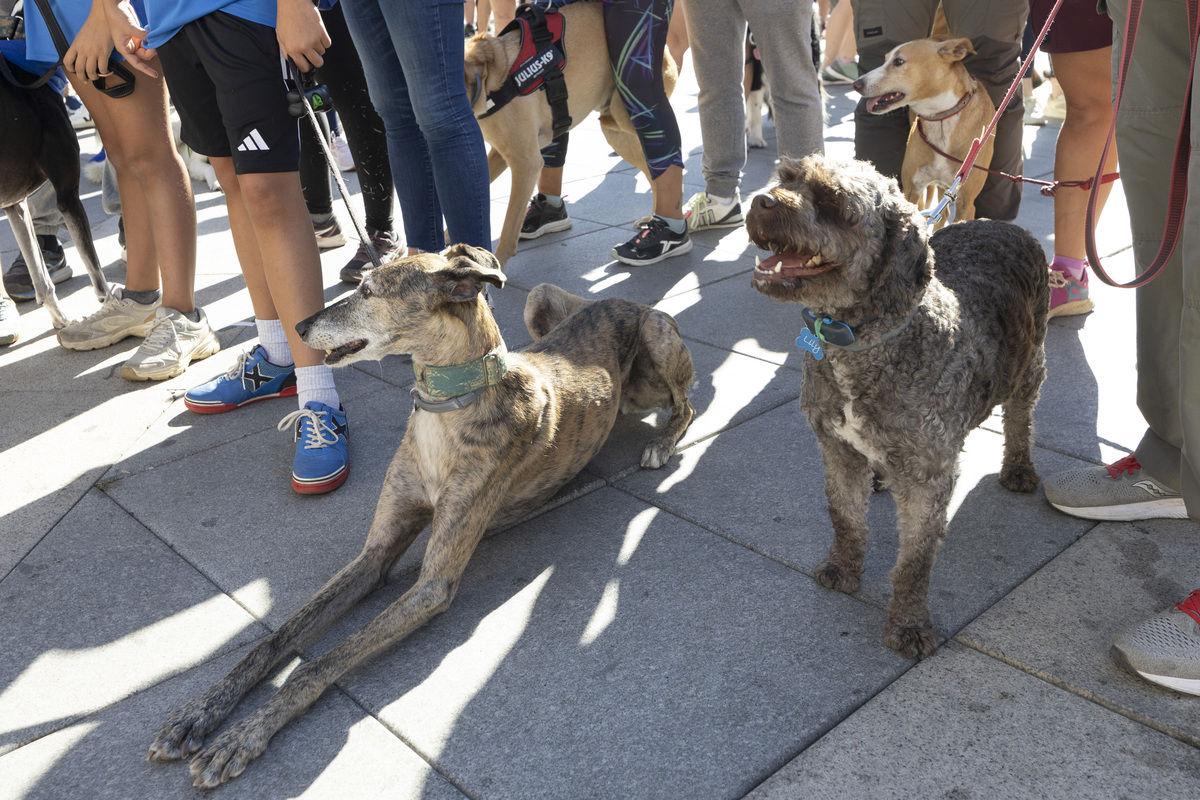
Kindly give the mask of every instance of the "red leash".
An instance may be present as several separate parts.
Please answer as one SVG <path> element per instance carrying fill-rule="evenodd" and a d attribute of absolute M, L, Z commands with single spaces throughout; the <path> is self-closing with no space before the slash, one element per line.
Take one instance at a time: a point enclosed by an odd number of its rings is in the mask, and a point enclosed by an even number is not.
<path fill-rule="evenodd" d="M 1090 193 L 1086 217 L 1086 250 L 1089 262 L 1098 277 L 1108 285 L 1119 288 L 1136 288 L 1147 284 L 1159 274 L 1175 250 L 1181 229 L 1187 193 L 1187 175 L 1190 152 L 1190 111 L 1192 99 L 1191 77 L 1194 73 L 1197 51 L 1197 39 L 1200 32 L 1200 4 L 1193 0 L 1187 1 L 1189 34 L 1191 43 L 1191 63 L 1184 109 L 1173 164 L 1173 174 L 1168 201 L 1168 211 L 1163 238 L 1155 258 L 1143 273 L 1127 284 L 1121 284 L 1112 280 L 1103 269 L 1095 249 L 1094 232 L 1098 182 L 1114 136 L 1118 110 L 1132 54 L 1142 7 L 1142 0 L 1130 0 L 1122 54 L 1114 100 L 1113 116 L 1108 136 L 1097 170 L 1097 176 Z"/>

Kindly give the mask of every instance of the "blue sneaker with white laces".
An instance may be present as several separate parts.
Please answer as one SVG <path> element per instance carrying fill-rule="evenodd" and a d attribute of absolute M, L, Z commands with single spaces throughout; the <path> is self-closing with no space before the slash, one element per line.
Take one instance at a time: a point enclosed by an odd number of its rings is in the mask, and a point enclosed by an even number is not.
<path fill-rule="evenodd" d="M 293 490 L 303 494 L 318 494 L 332 491 L 342 485 L 348 477 L 348 428 L 346 414 L 343 408 L 334 409 L 318 401 L 310 401 L 303 408 L 284 417 L 278 425 L 279 431 L 293 425 L 296 445 L 292 478 Z"/>
<path fill-rule="evenodd" d="M 243 352 L 236 363 L 223 375 L 190 390 L 185 394 L 184 401 L 186 407 L 193 412 L 208 414 L 230 411 L 260 400 L 297 395 L 295 365 L 279 366 L 267 361 L 265 348 L 258 344 L 249 353 Z"/>

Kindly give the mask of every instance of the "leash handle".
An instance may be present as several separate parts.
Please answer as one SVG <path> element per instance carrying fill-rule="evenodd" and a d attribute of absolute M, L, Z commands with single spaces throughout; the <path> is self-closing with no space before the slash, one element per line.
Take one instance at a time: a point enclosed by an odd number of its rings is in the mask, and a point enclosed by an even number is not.
<path fill-rule="evenodd" d="M 110 60 L 110 71 L 125 82 L 113 87 L 108 87 L 103 76 L 92 81 L 95 88 L 107 95 L 116 98 L 128 97 L 134 90 L 135 76 L 122 62 Z M 62 64 L 70 46 L 47 0 L 35 0 L 36 5 L 47 27 L 59 56 L 56 67 Z M 51 72 L 44 75 L 40 83 L 22 88 L 35 88 L 49 79 Z"/>
<path fill-rule="evenodd" d="M 1192 100 L 1192 78 L 1196 66 L 1198 33 L 1200 35 L 1200 9 L 1194 0 L 1186 2 L 1191 51 L 1188 85 L 1172 168 L 1173 172 L 1168 201 L 1168 210 L 1163 237 L 1158 252 L 1149 266 L 1133 280 L 1125 284 L 1118 283 L 1108 276 L 1101 264 L 1095 245 L 1096 204 L 1104 165 L 1115 134 L 1117 115 L 1132 55 L 1142 8 L 1142 0 L 1130 0 L 1127 10 L 1127 19 L 1110 128 L 1091 190 L 1087 207 L 1085 248 L 1090 263 L 1097 276 L 1106 284 L 1118 288 L 1136 288 L 1146 285 L 1160 273 L 1173 254 L 1181 231 L 1188 187 L 1188 162 L 1190 155 L 1190 111 Z"/>

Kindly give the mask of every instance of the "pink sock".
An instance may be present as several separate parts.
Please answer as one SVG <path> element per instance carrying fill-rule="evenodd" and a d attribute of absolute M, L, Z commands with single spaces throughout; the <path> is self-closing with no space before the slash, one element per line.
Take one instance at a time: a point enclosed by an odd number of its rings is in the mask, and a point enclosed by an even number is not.
<path fill-rule="evenodd" d="M 1082 277 L 1087 267 L 1087 263 L 1086 259 L 1075 259 L 1056 254 L 1050 266 L 1051 269 L 1063 272 L 1067 272 L 1074 280 L 1079 281 Z"/>

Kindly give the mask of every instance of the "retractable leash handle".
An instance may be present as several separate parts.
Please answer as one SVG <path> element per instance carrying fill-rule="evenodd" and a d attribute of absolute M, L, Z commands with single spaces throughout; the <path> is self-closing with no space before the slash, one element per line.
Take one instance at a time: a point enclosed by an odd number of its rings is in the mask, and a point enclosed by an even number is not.
<path fill-rule="evenodd" d="M 381 266 L 382 262 L 363 224 L 358 218 L 350 202 L 350 194 L 342 177 L 333 154 L 311 104 L 305 96 L 303 80 L 299 69 L 289 57 L 288 62 L 289 74 L 299 92 L 304 115 L 309 120 L 328 166 L 333 176 L 354 227 L 374 266 Z"/>

